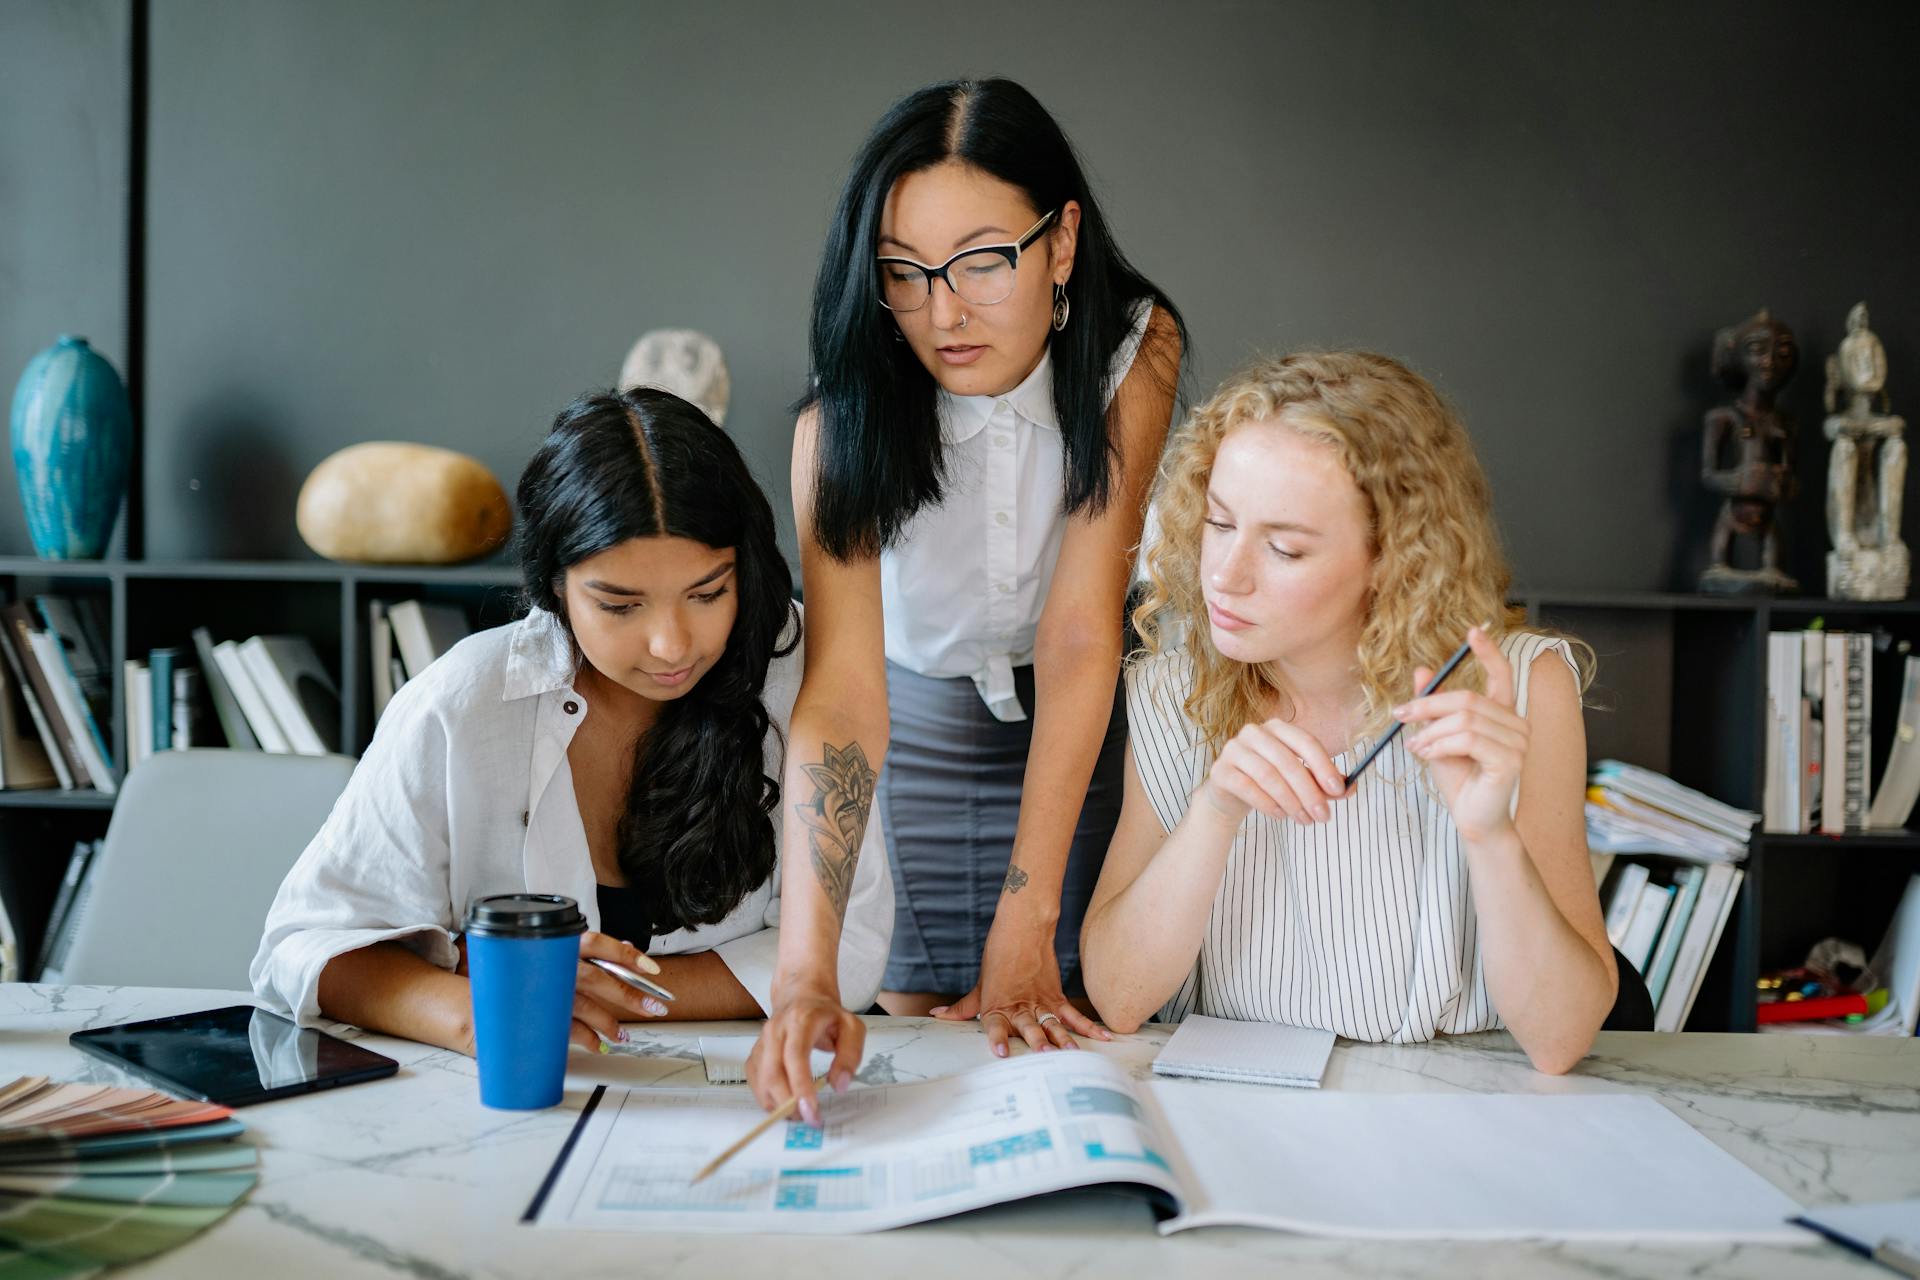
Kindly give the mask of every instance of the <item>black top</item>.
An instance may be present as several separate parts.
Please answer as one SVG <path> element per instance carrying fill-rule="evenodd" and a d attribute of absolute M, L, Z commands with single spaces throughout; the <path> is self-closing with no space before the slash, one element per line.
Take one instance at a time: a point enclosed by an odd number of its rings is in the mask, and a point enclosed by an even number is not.
<path fill-rule="evenodd" d="M 631 884 L 624 887 L 596 884 L 601 932 L 631 944 L 643 952 L 649 949 L 653 938 L 677 931 L 684 927 L 674 914 L 658 876 L 654 885 Z"/>

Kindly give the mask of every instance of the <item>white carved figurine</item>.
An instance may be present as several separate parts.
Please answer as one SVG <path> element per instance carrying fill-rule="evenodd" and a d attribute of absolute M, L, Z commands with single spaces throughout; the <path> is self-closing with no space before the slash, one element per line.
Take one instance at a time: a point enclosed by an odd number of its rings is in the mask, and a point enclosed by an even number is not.
<path fill-rule="evenodd" d="M 1860 302 L 1847 314 L 1846 335 L 1827 362 L 1824 433 L 1833 443 L 1829 467 L 1827 522 L 1833 549 L 1827 556 L 1828 594 L 1835 599 L 1877 600 L 1905 598 L 1910 579 L 1910 556 L 1900 532 L 1906 461 L 1903 418 L 1887 414 L 1885 351 L 1879 339 L 1869 330 L 1866 304 Z"/>
<path fill-rule="evenodd" d="M 699 407 L 717 425 L 723 425 L 730 397 L 730 377 L 721 349 L 715 340 L 699 331 L 660 329 L 644 333 L 627 355 L 619 376 L 619 389 L 623 391 L 638 386 L 654 387 L 671 392 Z"/>

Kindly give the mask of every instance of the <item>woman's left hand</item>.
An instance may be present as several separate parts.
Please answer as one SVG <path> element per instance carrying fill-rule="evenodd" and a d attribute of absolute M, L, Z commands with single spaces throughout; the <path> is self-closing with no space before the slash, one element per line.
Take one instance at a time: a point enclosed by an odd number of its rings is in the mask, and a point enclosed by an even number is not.
<path fill-rule="evenodd" d="M 1071 1032 L 1111 1041 L 1111 1034 L 1080 1012 L 1064 996 L 1051 932 L 1030 927 L 1004 928 L 998 920 L 989 933 L 982 959 L 981 979 L 974 989 L 953 1005 L 933 1008 L 930 1013 L 944 1020 L 980 1020 L 994 1056 L 1007 1057 L 1010 1036 L 1017 1033 L 1033 1051 L 1079 1048 Z"/>
<path fill-rule="evenodd" d="M 1514 799 L 1528 749 L 1530 726 L 1515 710 L 1514 674 L 1510 663 L 1486 632 L 1477 626 L 1469 632 L 1469 643 L 1485 675 L 1485 693 L 1442 691 L 1395 708 L 1395 717 L 1408 725 L 1410 752 L 1424 761 L 1463 839 L 1482 842 L 1511 828 Z M 1423 666 L 1413 673 L 1416 694 L 1432 676 Z"/>

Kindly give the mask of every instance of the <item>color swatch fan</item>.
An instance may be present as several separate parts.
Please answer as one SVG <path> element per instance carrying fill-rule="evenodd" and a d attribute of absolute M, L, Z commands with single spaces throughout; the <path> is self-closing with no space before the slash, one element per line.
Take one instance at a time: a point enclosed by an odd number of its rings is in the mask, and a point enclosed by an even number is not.
<path fill-rule="evenodd" d="M 55 1084 L 42 1077 L 23 1077 L 0 1086 L 0 1276 L 28 1280 L 66 1276 L 146 1258 L 176 1246 L 228 1213 L 257 1183 L 255 1148 L 235 1140 L 245 1128 L 225 1106 L 180 1100 L 155 1091 L 88 1084 Z"/>

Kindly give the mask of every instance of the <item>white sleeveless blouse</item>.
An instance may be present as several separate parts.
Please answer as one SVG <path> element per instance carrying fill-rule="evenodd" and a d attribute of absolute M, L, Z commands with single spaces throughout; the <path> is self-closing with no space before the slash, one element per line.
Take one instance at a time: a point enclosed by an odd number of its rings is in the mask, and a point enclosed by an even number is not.
<path fill-rule="evenodd" d="M 1194 969 L 1158 1016 L 1176 1022 L 1191 1013 L 1325 1029 L 1358 1041 L 1420 1043 L 1440 1033 L 1468 1033 L 1503 1026 L 1486 990 L 1464 850 L 1448 809 L 1427 784 L 1402 732 L 1361 777 L 1355 796 L 1331 805 L 1332 821 L 1305 826 L 1252 811 L 1235 837 Z M 1183 816 L 1211 761 L 1198 731 L 1181 709 L 1193 676 L 1184 649 L 1138 663 L 1127 674 L 1130 749 L 1144 789 L 1162 826 L 1170 831 Z M 1530 667 L 1550 650 L 1574 667 L 1566 642 L 1522 631 L 1500 642 L 1516 673 L 1517 710 L 1526 715 Z M 1353 758 L 1345 752 L 1334 760 L 1344 770 Z"/>
<path fill-rule="evenodd" d="M 903 537 L 880 556 L 886 656 L 891 661 L 925 676 L 971 677 L 993 715 L 1004 722 L 1027 719 L 1014 690 L 1013 667 L 1033 662 L 1035 636 L 1066 528 L 1063 438 L 1054 412 L 1050 351 L 1023 382 L 1003 395 L 963 397 L 939 390 L 937 407 L 947 470 L 942 502 L 917 513 Z M 1112 356 L 1104 389 L 1108 404 L 1131 367 L 1153 308 L 1149 298 L 1135 304 L 1130 331 Z"/>

